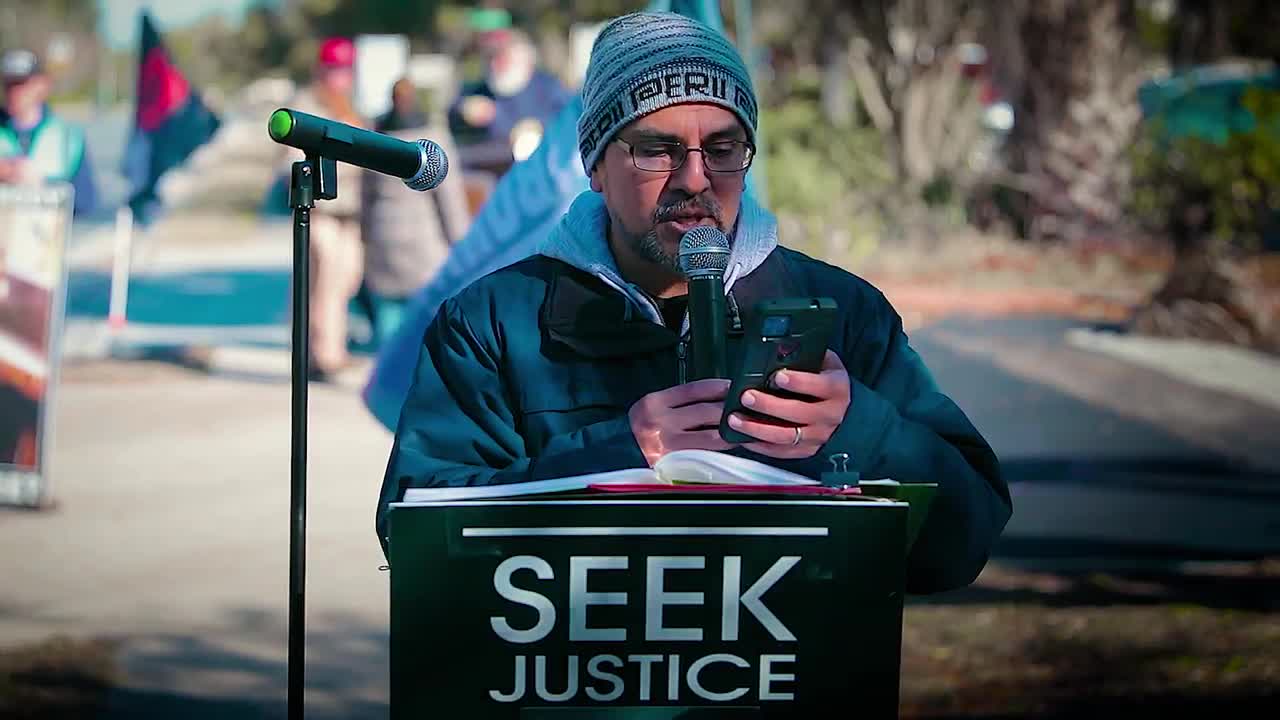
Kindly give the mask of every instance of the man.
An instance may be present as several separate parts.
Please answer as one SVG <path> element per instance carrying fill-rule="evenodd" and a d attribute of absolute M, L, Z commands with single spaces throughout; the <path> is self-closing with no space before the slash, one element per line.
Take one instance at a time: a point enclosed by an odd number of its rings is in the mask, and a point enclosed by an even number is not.
<path fill-rule="evenodd" d="M 391 108 L 375 120 L 374 130 L 385 133 L 421 128 L 427 126 L 428 120 L 419 100 L 417 88 L 407 76 L 399 79 L 393 84 L 391 94 Z"/>
<path fill-rule="evenodd" d="M 11 50 L 0 56 L 0 76 L 4 89 L 4 107 L 0 114 L 0 184 L 70 182 L 74 189 L 74 213 L 80 214 L 92 211 L 96 204 L 97 194 L 83 132 L 54 115 L 46 105 L 52 85 L 35 54 L 26 50 Z"/>
<path fill-rule="evenodd" d="M 374 344 L 379 348 L 394 336 L 414 293 L 430 280 L 447 257 L 451 247 L 466 233 L 470 221 L 462 180 L 457 174 L 449 175 L 440 186 L 430 193 L 407 192 L 400 178 L 367 171 L 362 181 L 361 233 L 364 245 L 364 291 L 372 309 Z M 376 120 L 375 129 L 406 140 L 428 137 L 437 140 L 448 157 L 456 150 L 444 128 L 432 125 L 419 105 L 416 88 L 410 80 L 402 78 L 393 85 L 391 110 Z"/>
<path fill-rule="evenodd" d="M 742 191 L 753 152 L 758 107 L 746 67 L 724 36 L 682 15 L 642 12 L 617 19 L 603 29 L 594 46 L 584 86 L 578 145 L 594 191 L 580 195 L 538 255 L 484 277 L 445 303 L 426 333 L 414 382 L 400 418 L 378 508 L 379 537 L 386 543 L 386 505 L 401 498 L 406 487 L 505 483 L 649 466 L 668 451 L 693 448 L 731 452 L 818 479 L 834 453 L 849 453 L 850 467 L 864 477 L 939 483 L 939 491 L 909 559 L 907 589 L 916 593 L 960 587 L 975 579 L 1012 510 L 995 454 L 957 406 L 940 392 L 919 356 L 909 346 L 898 315 L 877 289 L 844 271 L 779 246 L 775 219 Z M 788 400 L 767 392 L 744 393 L 745 404 L 778 420 L 769 424 L 737 417 L 736 426 L 759 441 L 731 449 L 716 432 L 729 382 L 717 378 L 682 384 L 687 281 L 679 272 L 676 256 L 681 235 L 695 225 L 717 225 L 733 238 L 726 287 L 741 308 L 772 297 L 830 296 L 839 302 L 839 317 L 821 373 L 783 371 L 775 383 L 814 400 Z M 742 341 L 731 338 L 731 354 Z"/>
<path fill-rule="evenodd" d="M 538 67 L 536 47 L 527 36 L 512 28 L 497 28 L 480 33 L 479 43 L 487 65 L 484 81 L 464 87 L 449 110 L 450 129 L 459 142 L 473 146 L 472 156 L 478 169 L 490 169 L 523 159 L 532 151 L 526 137 L 540 138 L 542 130 L 569 100 L 570 95 L 558 78 Z"/>
<path fill-rule="evenodd" d="M 357 168 L 338 162 L 337 178 L 338 194 L 337 199 L 318 202 L 311 213 L 310 296 L 310 349 L 309 378 L 319 382 L 331 382 L 353 363 L 349 353 L 349 305 L 360 286 L 364 262 L 359 223 L 363 173 Z M 312 80 L 290 100 L 289 106 L 300 111 L 355 126 L 366 126 L 366 121 L 356 112 L 351 98 L 354 82 L 355 45 L 349 38 L 332 37 L 322 40 L 318 48 Z M 287 178 L 293 162 L 303 159 L 302 152 L 289 148 L 281 148 L 279 172 Z"/>

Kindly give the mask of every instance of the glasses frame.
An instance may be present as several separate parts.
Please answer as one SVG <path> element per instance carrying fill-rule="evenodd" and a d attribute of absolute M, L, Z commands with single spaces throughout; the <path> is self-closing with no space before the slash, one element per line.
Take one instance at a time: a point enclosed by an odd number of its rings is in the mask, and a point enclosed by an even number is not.
<path fill-rule="evenodd" d="M 635 145 L 621 138 L 615 138 L 614 141 L 624 146 L 632 160 L 633 166 L 644 172 L 661 173 L 669 173 L 677 171 L 687 162 L 689 154 L 696 151 L 703 154 L 703 167 L 706 172 L 723 175 L 745 172 L 753 164 L 756 154 L 756 146 L 752 142 L 744 140 L 718 140 L 710 144 L 733 142 L 745 145 L 748 151 L 748 156 L 743 166 L 735 170 L 719 170 L 711 168 L 707 163 L 704 147 L 686 147 L 682 144 L 677 142 L 660 142 L 660 144 L 677 146 L 684 149 L 684 155 L 679 163 L 670 168 L 662 170 L 641 167 L 635 155 Z"/>

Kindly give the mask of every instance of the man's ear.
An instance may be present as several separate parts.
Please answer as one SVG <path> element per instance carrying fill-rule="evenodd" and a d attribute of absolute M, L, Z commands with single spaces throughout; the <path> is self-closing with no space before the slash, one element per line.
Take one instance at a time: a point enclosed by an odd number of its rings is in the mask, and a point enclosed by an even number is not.
<path fill-rule="evenodd" d="M 598 161 L 589 175 L 590 188 L 597 193 L 603 193 L 603 187 L 600 178 L 600 163 Z"/>

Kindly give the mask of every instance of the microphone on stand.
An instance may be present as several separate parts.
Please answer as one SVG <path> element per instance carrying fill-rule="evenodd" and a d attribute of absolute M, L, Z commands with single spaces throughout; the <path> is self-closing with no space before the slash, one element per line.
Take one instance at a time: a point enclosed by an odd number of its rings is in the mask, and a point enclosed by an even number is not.
<path fill-rule="evenodd" d="M 684 234 L 679 245 L 678 260 L 681 269 L 688 279 L 689 291 L 688 305 L 691 340 L 691 379 L 727 378 L 726 339 L 726 316 L 724 274 L 729 262 L 730 248 L 726 234 L 714 227 L 698 225 Z"/>
<path fill-rule="evenodd" d="M 288 717 L 302 719 L 305 690 L 305 570 L 306 546 L 307 390 L 309 327 L 310 212 L 316 201 L 337 198 L 337 161 L 403 179 L 408 188 L 420 191 L 436 188 L 448 174 L 448 158 L 440 146 L 428 140 L 410 142 L 283 107 L 272 114 L 268 123 L 268 134 L 275 142 L 304 151 L 306 158 L 291 165 L 289 203 L 293 216 L 293 249 L 291 376 L 290 561 L 288 628 Z"/>
<path fill-rule="evenodd" d="M 411 142 L 286 108 L 275 110 L 269 119 L 268 128 L 270 136 L 274 141 L 312 154 L 401 178 L 410 189 L 421 191 L 433 189 L 445 180 L 449 167 L 448 158 L 441 147 L 433 141 L 421 139 Z"/>

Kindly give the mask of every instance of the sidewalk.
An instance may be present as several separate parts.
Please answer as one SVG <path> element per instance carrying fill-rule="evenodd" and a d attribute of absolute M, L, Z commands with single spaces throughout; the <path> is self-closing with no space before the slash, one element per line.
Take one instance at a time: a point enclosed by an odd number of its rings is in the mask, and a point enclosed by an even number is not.
<path fill-rule="evenodd" d="M 57 509 L 41 512 L 1 511 L 0 545 L 23 550 L 0 556 L 0 644 L 14 645 L 58 635 L 121 640 L 120 687 L 107 718 L 227 717 L 191 714 L 204 701 L 237 717 L 260 717 L 284 699 L 289 529 L 289 386 L 286 377 L 223 378 L 164 364 L 101 362 L 68 367 L 57 403 L 53 486 Z M 308 665 L 310 718 L 380 717 L 369 709 L 386 700 L 387 577 L 373 527 L 374 508 L 391 438 L 361 407 L 357 395 L 346 387 L 311 386 L 308 553 Z"/>

